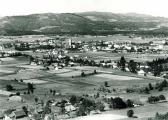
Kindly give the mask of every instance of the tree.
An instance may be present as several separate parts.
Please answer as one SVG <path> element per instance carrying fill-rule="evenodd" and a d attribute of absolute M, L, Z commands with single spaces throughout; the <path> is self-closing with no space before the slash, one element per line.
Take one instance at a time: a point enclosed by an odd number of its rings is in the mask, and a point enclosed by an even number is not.
<path fill-rule="evenodd" d="M 53 90 L 53 97 L 56 93 L 56 90 Z"/>
<path fill-rule="evenodd" d="M 151 83 L 149 83 L 149 90 L 153 90 L 153 87 Z"/>
<path fill-rule="evenodd" d="M 16 95 L 19 96 L 20 96 L 20 92 L 17 92 Z"/>
<path fill-rule="evenodd" d="M 62 100 L 61 103 L 60 108 L 61 106 L 61 112 L 62 114 L 65 113 L 65 103 L 67 103 L 67 101 L 66 100 Z"/>
<path fill-rule="evenodd" d="M 37 103 L 39 99 L 37 97 L 33 100 L 35 100 L 35 103 Z"/>
<path fill-rule="evenodd" d="M 128 64 L 128 69 L 129 67 L 130 72 L 135 73 L 137 73 L 137 64 L 138 63 L 134 62 L 134 60 L 130 60 Z"/>
<path fill-rule="evenodd" d="M 94 70 L 94 74 L 97 74 L 97 72 L 98 71 Z"/>
<path fill-rule="evenodd" d="M 44 109 L 44 114 L 50 114 L 51 113 L 51 109 L 49 104 L 50 104 L 51 101 L 49 101 L 51 100 L 47 101 L 45 106 Z"/>
<path fill-rule="evenodd" d="M 28 92 L 34 93 L 34 88 L 32 83 L 29 83 L 27 84 L 28 88 Z"/>
<path fill-rule="evenodd" d="M 128 110 L 127 113 L 128 118 L 129 117 L 133 117 L 134 113 L 134 111 L 132 110 Z"/>
<path fill-rule="evenodd" d="M 119 65 L 122 71 L 125 71 L 125 67 L 126 61 L 123 55 L 120 60 Z"/>
<path fill-rule="evenodd" d="M 81 75 L 81 77 L 85 77 L 86 76 L 84 72 L 82 72 Z"/>
<path fill-rule="evenodd" d="M 99 102 L 97 103 L 96 104 L 96 109 L 101 110 L 99 111 L 104 111 L 105 105 L 103 103 Z"/>
<path fill-rule="evenodd" d="M 12 85 L 6 85 L 6 89 L 7 91 L 11 91 L 14 90 Z"/>
<path fill-rule="evenodd" d="M 160 95 L 159 98 L 161 100 L 166 100 L 166 99 L 164 95 Z"/>
<path fill-rule="evenodd" d="M 77 98 L 74 94 L 72 97 L 71 95 L 70 102 L 73 106 L 77 101 Z"/>
<path fill-rule="evenodd" d="M 149 94 L 149 90 L 147 86 L 144 91 L 146 94 Z"/>
<path fill-rule="evenodd" d="M 106 82 L 105 80 L 104 85 L 105 87 L 109 87 L 107 80 Z"/>
<path fill-rule="evenodd" d="M 52 94 L 53 90 L 51 88 L 50 90 L 50 94 Z"/>
<path fill-rule="evenodd" d="M 119 97 L 117 97 L 113 99 L 112 102 L 113 108 L 120 108 L 118 109 L 126 108 L 126 103 Z"/>
<path fill-rule="evenodd" d="M 131 47 L 130 53 L 131 52 L 135 52 L 136 51 L 134 47 Z"/>
<path fill-rule="evenodd" d="M 134 107 L 133 102 L 133 100 L 132 102 L 129 98 L 126 102 L 127 107 Z"/>
<path fill-rule="evenodd" d="M 80 105 L 77 111 L 77 116 L 85 116 L 86 114 L 86 108 L 82 105 Z"/>
<path fill-rule="evenodd" d="M 26 106 L 23 106 L 22 109 L 25 113 L 27 116 L 28 114 L 28 110 Z"/>

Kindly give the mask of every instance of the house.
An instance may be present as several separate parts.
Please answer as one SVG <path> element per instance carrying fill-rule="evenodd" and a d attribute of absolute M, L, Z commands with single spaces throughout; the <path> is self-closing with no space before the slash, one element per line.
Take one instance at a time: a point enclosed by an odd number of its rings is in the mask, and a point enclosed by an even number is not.
<path fill-rule="evenodd" d="M 141 70 L 137 72 L 139 76 L 140 75 L 143 75 L 144 77 L 145 73 L 144 70 L 141 69 Z"/>
<path fill-rule="evenodd" d="M 10 109 L 8 109 L 8 110 L 4 112 L 4 120 L 16 120 L 17 119 L 26 117 L 26 115 L 24 111 L 22 110 L 17 111 Z"/>
<path fill-rule="evenodd" d="M 53 114 L 46 114 L 44 118 L 44 120 L 58 120 L 57 116 L 56 116 Z"/>
<path fill-rule="evenodd" d="M 42 106 L 40 106 L 35 109 L 35 110 L 38 114 L 42 114 L 43 110 Z"/>
<path fill-rule="evenodd" d="M 16 120 L 14 112 L 13 111 L 15 110 L 9 109 L 5 111 L 4 112 L 4 119 L 2 120 Z"/>
<path fill-rule="evenodd" d="M 31 61 L 30 65 L 37 65 L 37 63 L 33 61 Z"/>
<path fill-rule="evenodd" d="M 67 103 L 65 106 L 65 111 L 68 112 L 75 111 L 76 109 L 71 103 Z"/>
<path fill-rule="evenodd" d="M 101 113 L 100 110 L 92 110 L 91 112 L 90 110 L 90 115 L 99 114 Z"/>
<path fill-rule="evenodd" d="M 69 66 L 72 66 L 70 67 L 77 65 L 73 62 L 69 62 Z"/>
<path fill-rule="evenodd" d="M 130 70 L 127 66 L 125 69 L 128 73 Z"/>
<path fill-rule="evenodd" d="M 16 119 L 21 118 L 22 118 L 26 117 L 26 113 L 22 110 L 18 110 L 20 111 L 14 111 L 14 114 Z"/>
<path fill-rule="evenodd" d="M 42 119 L 40 114 L 29 114 L 29 119 L 32 120 L 41 120 Z"/>

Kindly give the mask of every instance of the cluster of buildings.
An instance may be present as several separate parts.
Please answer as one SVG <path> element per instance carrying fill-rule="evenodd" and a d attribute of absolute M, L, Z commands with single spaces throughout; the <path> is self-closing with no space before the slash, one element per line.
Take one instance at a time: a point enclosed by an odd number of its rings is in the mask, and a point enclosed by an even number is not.
<path fill-rule="evenodd" d="M 24 106 L 22 108 L 12 109 L 8 109 L 0 113 L 0 120 L 15 120 L 19 119 L 30 120 L 57 120 L 69 118 L 73 116 L 74 118 L 76 115 L 76 113 L 77 107 L 71 104 L 70 102 L 66 101 L 66 102 L 63 107 L 62 105 L 62 101 L 60 102 L 53 100 L 51 102 L 51 100 L 47 103 L 45 104 L 41 101 L 39 99 L 39 101 L 30 105 Z M 49 105 L 46 105 L 47 104 Z"/>
<path fill-rule="evenodd" d="M 84 52 L 91 51 L 95 52 L 100 51 L 113 52 L 120 53 L 131 52 L 150 53 L 154 53 L 164 51 L 168 51 L 168 47 L 167 40 L 166 38 L 151 39 L 151 41 L 147 42 L 141 42 L 138 43 L 130 41 L 112 41 L 96 40 L 96 37 L 95 40 L 81 41 L 82 40 L 74 41 L 73 39 L 66 37 L 56 37 L 54 38 L 50 37 L 52 38 L 47 38 L 42 40 L 36 39 L 32 41 L 18 41 L 8 44 L 10 43 L 1 44 L 0 47 L 0 51 L 4 50 L 4 46 L 12 48 L 14 48 L 17 50 L 22 50 L 20 51 L 29 50 L 34 50 L 39 51 L 50 50 L 59 49 L 59 48 L 65 51 L 77 51 Z M 140 42 L 142 39 L 139 39 Z"/>

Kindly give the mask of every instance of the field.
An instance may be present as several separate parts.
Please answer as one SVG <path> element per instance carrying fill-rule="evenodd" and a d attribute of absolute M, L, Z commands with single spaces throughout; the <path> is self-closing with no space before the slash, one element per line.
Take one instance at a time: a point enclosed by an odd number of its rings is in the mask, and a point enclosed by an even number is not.
<path fill-rule="evenodd" d="M 66 67 L 62 69 L 54 70 L 42 70 L 43 66 L 28 65 L 29 61 L 23 57 L 16 57 L 14 58 L 9 58 L 3 59 L 4 62 L 0 66 L 3 69 L 0 69 L 0 103 L 1 101 L 0 109 L 4 110 L 8 107 L 20 107 L 26 104 L 32 105 L 36 96 L 37 96 L 46 101 L 49 99 L 62 99 L 63 96 L 75 94 L 76 95 L 88 94 L 94 96 L 98 92 L 97 90 L 102 86 L 104 86 L 104 82 L 107 81 L 109 86 L 108 89 L 112 90 L 116 88 L 116 92 L 107 93 L 105 94 L 100 92 L 100 96 L 113 97 L 120 97 L 126 99 L 132 99 L 136 101 L 139 101 L 145 104 L 143 107 L 133 108 L 135 113 L 139 118 L 143 118 L 153 116 L 157 112 L 164 112 L 168 107 L 168 103 L 159 103 L 155 105 L 153 104 L 146 104 L 147 98 L 152 95 L 157 95 L 164 94 L 168 99 L 168 94 L 165 90 L 161 92 L 155 91 L 150 94 L 125 93 L 126 88 L 145 86 L 150 83 L 154 84 L 163 80 L 162 78 L 156 77 L 146 76 L 141 76 L 133 74 L 128 72 L 124 72 L 110 68 L 95 67 L 87 66 L 82 66 Z M 126 115 L 127 108 L 122 110 L 113 110 L 107 111 L 101 115 L 95 116 L 88 116 L 80 119 L 82 120 L 95 119 L 99 119 L 106 116 L 103 115 L 106 114 L 107 120 L 111 118 L 127 120 Z M 6 101 L 10 93 L 6 92 L 6 84 L 12 84 L 15 89 L 12 93 L 20 92 L 26 103 Z M 90 52 L 83 55 L 91 55 L 89 56 L 96 60 L 107 58 L 116 59 L 118 59 L 122 56 L 111 53 L 106 54 L 103 52 L 99 53 Z M 29 82 L 34 84 L 36 88 L 33 95 L 25 95 L 22 93 L 27 92 L 27 84 Z M 62 96 L 56 96 L 54 97 L 48 93 L 50 89 L 54 89 L 59 94 L 61 93 Z M 94 69 L 98 73 L 94 75 L 86 75 L 86 77 L 81 77 L 81 72 L 89 73 L 93 73 Z M 132 58 L 130 54 L 126 55 L 127 60 Z M 19 80 L 23 79 L 23 82 L 18 82 L 14 79 Z M 148 59 L 152 59 L 152 56 L 149 57 Z"/>
<path fill-rule="evenodd" d="M 106 78 L 112 80 L 122 80 L 120 81 L 129 80 L 139 80 L 140 78 L 133 77 L 125 76 L 118 75 L 104 74 L 99 74 L 95 76 L 97 77 Z"/>
<path fill-rule="evenodd" d="M 47 81 L 40 80 L 36 79 L 30 79 L 28 80 L 23 80 L 24 83 L 28 83 L 39 84 L 47 83 Z"/>
<path fill-rule="evenodd" d="M 120 115 L 108 114 L 99 114 L 97 115 L 93 115 L 81 117 L 73 119 L 69 119 L 72 120 L 104 120 L 102 119 L 107 120 L 120 120 L 128 117 Z"/>
<path fill-rule="evenodd" d="M 86 36 L 72 37 L 71 39 L 74 41 L 80 41 L 78 40 L 83 41 L 97 41 L 95 40 L 101 41 L 99 40 L 110 41 L 118 43 L 117 42 L 119 43 L 124 42 L 129 42 L 142 43 L 146 43 L 151 41 L 153 39 L 146 39 L 132 38 L 127 37 L 129 36 L 117 35 L 111 35 L 107 36 Z"/>
<path fill-rule="evenodd" d="M 134 60 L 138 62 L 152 61 L 154 59 L 163 58 L 167 58 L 168 56 L 167 54 L 153 54 L 149 53 L 143 54 L 127 53 L 118 53 L 102 52 L 103 51 L 99 52 L 94 52 L 88 51 L 90 52 L 78 53 L 68 53 L 68 55 L 73 55 L 71 56 L 78 55 L 83 57 L 87 57 L 86 56 L 90 59 L 97 61 L 104 60 L 114 60 L 112 61 L 118 60 L 122 57 L 120 56 L 124 56 L 126 60 Z"/>

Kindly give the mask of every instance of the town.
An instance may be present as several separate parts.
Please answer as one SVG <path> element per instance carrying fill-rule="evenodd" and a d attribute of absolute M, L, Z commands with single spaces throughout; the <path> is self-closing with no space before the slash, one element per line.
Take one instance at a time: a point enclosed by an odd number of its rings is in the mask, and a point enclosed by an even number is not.
<path fill-rule="evenodd" d="M 70 36 L 58 36 L 36 35 L 14 36 L 1 36 L 0 41 L 0 107 L 0 119 L 7 120 L 13 120 L 17 119 L 24 120 L 30 119 L 31 120 L 62 120 L 66 119 L 71 120 L 77 120 L 81 118 L 81 116 L 92 117 L 89 119 L 96 119 L 96 114 L 99 117 L 103 117 L 104 113 L 107 116 L 119 119 L 141 118 L 152 117 L 158 112 L 165 112 L 166 107 L 160 109 L 156 104 L 163 106 L 167 106 L 167 95 L 166 90 L 168 87 L 167 76 L 168 78 L 168 58 L 167 54 L 168 50 L 168 37 L 156 37 L 138 36 L 133 34 L 129 35 L 119 35 L 95 36 L 88 35 Z M 150 109 L 150 113 L 146 113 L 143 109 Z M 151 110 L 154 106 L 156 108 Z"/>

